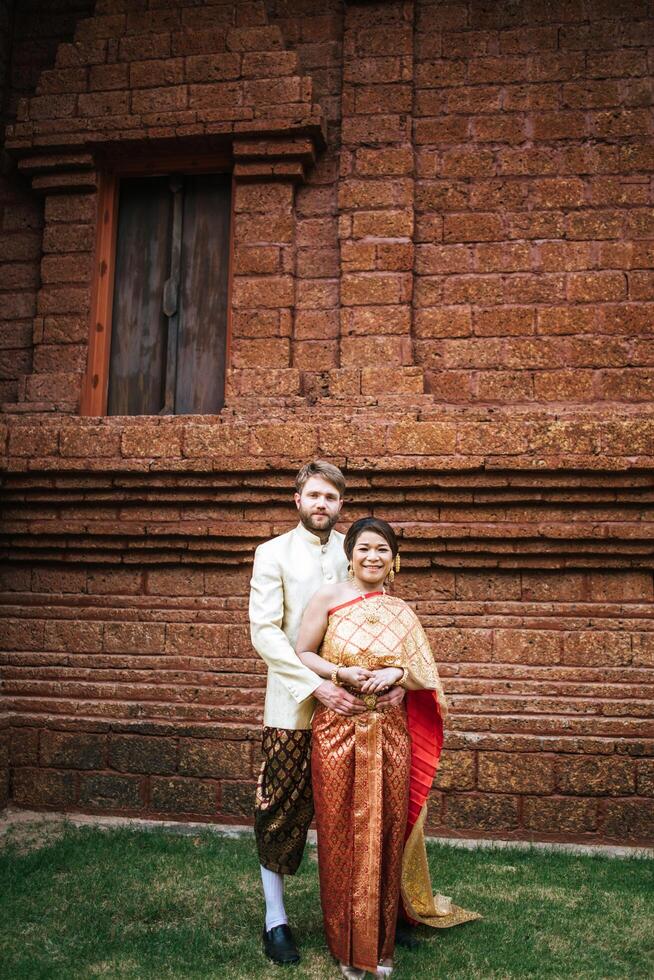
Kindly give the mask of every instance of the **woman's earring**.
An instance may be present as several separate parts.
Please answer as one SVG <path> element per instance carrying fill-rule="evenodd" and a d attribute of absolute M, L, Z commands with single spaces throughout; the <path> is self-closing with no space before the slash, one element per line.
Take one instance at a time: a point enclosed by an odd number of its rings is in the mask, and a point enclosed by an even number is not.
<path fill-rule="evenodd" d="M 392 567 L 388 573 L 387 577 L 387 581 L 391 584 L 393 583 L 395 577 L 395 573 Z"/>
<path fill-rule="evenodd" d="M 395 559 L 395 573 L 399 573 L 401 568 L 401 559 L 399 553 L 397 553 Z"/>
<path fill-rule="evenodd" d="M 347 572 L 347 576 L 350 581 L 354 579 L 354 575 L 352 562 L 350 561 L 348 564 Z"/>

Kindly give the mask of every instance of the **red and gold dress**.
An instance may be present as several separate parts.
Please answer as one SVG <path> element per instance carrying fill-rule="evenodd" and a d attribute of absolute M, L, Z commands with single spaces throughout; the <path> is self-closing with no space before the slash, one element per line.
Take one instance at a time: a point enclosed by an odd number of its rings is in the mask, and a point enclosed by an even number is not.
<path fill-rule="evenodd" d="M 414 611 L 402 600 L 377 591 L 332 608 L 320 653 L 330 663 L 374 669 L 389 666 L 405 667 L 411 680 L 421 690 L 409 691 L 402 706 L 377 709 L 375 695 L 363 697 L 369 711 L 349 718 L 319 704 L 313 717 L 312 772 L 317 827 L 320 888 L 325 930 L 330 951 L 339 961 L 374 973 L 380 961 L 393 956 L 397 912 L 400 899 L 409 920 L 443 928 L 479 917 L 455 906 L 446 897 L 432 894 L 423 833 L 426 804 L 442 746 L 446 702 L 429 643 Z"/>

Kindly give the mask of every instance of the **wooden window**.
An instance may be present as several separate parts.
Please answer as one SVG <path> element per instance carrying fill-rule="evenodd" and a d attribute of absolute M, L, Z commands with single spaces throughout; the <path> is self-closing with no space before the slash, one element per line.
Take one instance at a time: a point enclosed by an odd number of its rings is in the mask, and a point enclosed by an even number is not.
<path fill-rule="evenodd" d="M 88 376 L 82 400 L 82 414 L 136 415 L 171 414 L 216 414 L 223 405 L 227 339 L 230 233 L 231 179 L 225 174 L 198 173 L 193 175 L 137 176 L 109 179 L 100 190 L 100 217 L 98 237 L 99 273 L 92 302 L 94 309 Z"/>

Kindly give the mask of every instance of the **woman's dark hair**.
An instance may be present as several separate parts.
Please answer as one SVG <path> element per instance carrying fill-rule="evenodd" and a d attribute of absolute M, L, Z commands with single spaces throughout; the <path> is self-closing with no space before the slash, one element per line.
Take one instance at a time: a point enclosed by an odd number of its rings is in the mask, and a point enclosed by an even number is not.
<path fill-rule="evenodd" d="M 377 533 L 386 540 L 391 549 L 393 557 L 397 555 L 399 548 L 398 541 L 395 533 L 391 526 L 385 521 L 374 517 L 365 517 L 357 520 L 350 526 L 345 536 L 344 543 L 344 549 L 348 560 L 351 560 L 356 541 L 361 534 L 366 531 L 371 531 Z"/>

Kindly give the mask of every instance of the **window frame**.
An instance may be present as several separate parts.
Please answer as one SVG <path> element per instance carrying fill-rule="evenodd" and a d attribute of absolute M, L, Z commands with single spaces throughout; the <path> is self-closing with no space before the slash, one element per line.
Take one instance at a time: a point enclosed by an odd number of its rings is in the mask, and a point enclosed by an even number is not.
<path fill-rule="evenodd" d="M 235 184 L 231 153 L 224 151 L 211 154 L 157 154 L 156 158 L 143 158 L 114 166 L 109 162 L 98 169 L 96 230 L 89 316 L 89 342 L 86 372 L 82 381 L 80 405 L 80 416 L 107 417 L 113 297 L 114 293 L 118 216 L 121 179 L 127 177 L 146 177 L 165 176 L 177 172 L 185 174 L 217 173 L 231 174 L 231 199 L 230 208 L 227 285 L 225 371 L 229 368 L 231 356 L 233 279 L 234 271 L 234 228 Z"/>

